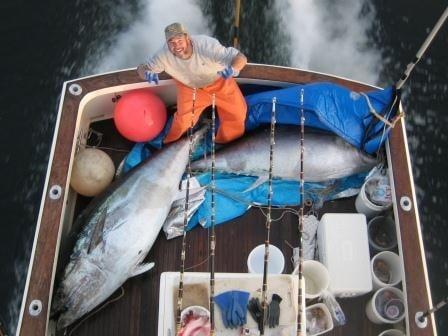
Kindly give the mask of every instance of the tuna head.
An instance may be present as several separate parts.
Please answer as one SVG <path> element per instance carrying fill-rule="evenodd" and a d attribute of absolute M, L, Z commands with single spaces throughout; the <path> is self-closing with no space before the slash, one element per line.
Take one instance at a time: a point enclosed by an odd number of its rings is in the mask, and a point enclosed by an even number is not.
<path fill-rule="evenodd" d="M 94 263 L 88 258 L 81 258 L 75 263 L 71 264 L 71 269 L 66 275 L 54 298 L 52 308 L 53 312 L 60 311 L 61 313 L 58 320 L 58 329 L 68 326 L 78 318 L 93 309 L 97 303 L 106 299 L 111 294 L 102 287 L 109 285 L 111 277 Z"/>

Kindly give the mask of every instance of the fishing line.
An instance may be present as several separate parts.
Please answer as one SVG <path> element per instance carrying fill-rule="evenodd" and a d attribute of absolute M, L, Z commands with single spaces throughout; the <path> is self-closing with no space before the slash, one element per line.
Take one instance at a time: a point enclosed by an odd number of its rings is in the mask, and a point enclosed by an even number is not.
<path fill-rule="evenodd" d="M 200 266 L 207 262 L 210 258 L 210 256 L 208 256 L 208 257 L 204 259 L 204 260 L 197 264 L 193 265 L 189 267 L 186 267 L 185 270 L 190 270 L 195 269 L 195 268 Z"/>
<path fill-rule="evenodd" d="M 131 151 L 128 149 L 121 149 L 109 147 L 97 146 L 86 145 L 82 146 L 81 144 L 81 147 L 87 148 L 91 148 L 105 150 L 114 151 L 119 152 L 128 153 Z"/>

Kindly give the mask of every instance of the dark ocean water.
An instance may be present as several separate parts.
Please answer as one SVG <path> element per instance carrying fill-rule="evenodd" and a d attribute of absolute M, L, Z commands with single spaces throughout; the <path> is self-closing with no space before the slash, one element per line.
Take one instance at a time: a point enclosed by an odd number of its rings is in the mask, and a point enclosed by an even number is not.
<path fill-rule="evenodd" d="M 0 209 L 1 213 L 0 236 L 0 320 L 9 334 L 14 334 L 20 307 L 52 138 L 59 94 L 64 80 L 102 71 L 134 66 L 162 40 L 161 26 L 173 21 L 182 20 L 197 31 L 213 34 L 225 44 L 231 44 L 230 28 L 233 20 L 233 1 L 131 1 L 114 1 L 82 0 L 67 2 L 44 0 L 38 2 L 3 0 L 1 7 L 1 42 L 0 150 Z M 379 0 L 372 4 L 361 0 L 315 1 L 242 1 L 241 30 L 241 48 L 251 62 L 298 66 L 354 78 L 383 86 L 395 83 L 447 5 L 447 1 L 393 1 Z M 409 140 L 433 300 L 438 303 L 448 292 L 447 226 L 448 211 L 447 148 L 448 104 L 448 24 L 441 31 L 404 88 L 404 102 Z M 436 313 L 439 335 L 448 335 L 448 308 Z M 170 10 L 174 5 L 182 9 L 182 16 L 178 17 Z"/>

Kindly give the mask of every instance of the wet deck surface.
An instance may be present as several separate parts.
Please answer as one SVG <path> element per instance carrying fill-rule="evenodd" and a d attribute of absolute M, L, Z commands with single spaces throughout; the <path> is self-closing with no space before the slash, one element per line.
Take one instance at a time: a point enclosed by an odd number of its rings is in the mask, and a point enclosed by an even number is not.
<path fill-rule="evenodd" d="M 160 276 L 162 272 L 171 271 L 180 271 L 181 237 L 167 241 L 162 231 L 147 258 L 148 261 L 154 261 L 156 265 L 151 271 L 128 280 L 123 286 L 124 295 L 116 301 L 110 303 L 81 323 L 77 322 L 67 329 L 67 335 L 93 335 L 97 336 L 106 335 L 157 335 L 158 321 L 159 289 Z M 216 247 L 215 272 L 247 272 L 246 260 L 249 253 L 254 247 L 264 242 L 265 236 L 265 217 L 259 209 L 251 209 L 242 217 L 216 227 Z M 368 294 L 357 298 L 338 300 L 349 322 L 344 326 L 336 327 L 325 335 L 354 336 L 376 336 L 383 330 L 391 328 L 386 325 L 374 325 L 367 318 L 365 314 L 365 306 L 372 294 Z M 288 261 L 292 258 L 292 250 L 288 245 L 298 246 L 297 216 L 287 212 L 283 217 L 281 221 L 273 222 L 271 229 L 270 242 L 282 250 L 286 261 L 284 273 L 290 273 L 292 269 L 292 263 Z M 187 253 L 186 266 L 189 271 L 208 272 L 208 230 L 197 227 L 187 234 Z M 349 198 L 336 201 L 328 202 L 319 211 L 319 217 L 328 212 L 356 212 L 354 206 L 354 198 Z M 103 143 L 115 148 L 129 148 L 130 144 L 122 141 L 103 138 Z M 108 122 L 102 122 L 94 124 L 94 130 L 104 131 L 113 126 Z M 107 151 L 113 158 L 118 163 L 125 153 Z M 282 210 L 274 210 L 273 219 L 280 217 Z M 119 297 L 122 291 L 118 290 L 111 298 Z M 80 206 L 85 203 L 87 199 L 79 199 Z M 314 303 L 309 301 L 307 305 Z"/>

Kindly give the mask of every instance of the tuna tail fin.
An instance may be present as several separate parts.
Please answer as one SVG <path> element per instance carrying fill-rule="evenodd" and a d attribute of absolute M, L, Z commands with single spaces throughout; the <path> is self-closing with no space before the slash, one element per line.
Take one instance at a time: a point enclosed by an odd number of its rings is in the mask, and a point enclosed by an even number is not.
<path fill-rule="evenodd" d="M 253 184 L 243 191 L 243 193 L 245 193 L 251 191 L 261 185 L 267 181 L 268 181 L 268 177 L 263 175 L 264 176 L 259 176 L 255 182 Z"/>
<path fill-rule="evenodd" d="M 149 263 L 143 263 L 136 266 L 131 275 L 131 277 L 133 277 L 141 274 L 152 269 L 155 265 L 154 261 Z"/>

